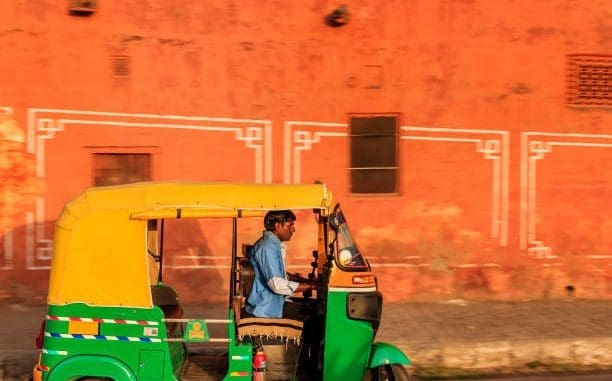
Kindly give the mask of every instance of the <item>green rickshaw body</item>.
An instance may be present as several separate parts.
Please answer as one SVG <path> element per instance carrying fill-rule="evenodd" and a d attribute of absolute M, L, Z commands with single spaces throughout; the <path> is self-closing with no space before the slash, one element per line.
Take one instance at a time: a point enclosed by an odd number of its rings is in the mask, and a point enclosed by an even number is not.
<path fill-rule="evenodd" d="M 53 381 L 72 379 L 76 377 L 92 377 L 109 378 L 115 380 L 179 380 L 181 370 L 187 354 L 185 343 L 181 341 L 167 341 L 168 333 L 162 310 L 156 306 L 150 309 L 114 307 L 93 307 L 80 303 L 61 306 L 49 306 L 45 324 L 45 340 L 40 362 L 45 365 L 40 375 L 42 380 Z M 251 343 L 238 343 L 233 336 L 229 338 L 229 368 L 224 380 L 242 380 L 251 378 L 252 348 Z M 234 326 L 232 321 L 229 326 L 229 331 L 233 332 Z"/>
<path fill-rule="evenodd" d="M 347 315 L 347 301 L 349 297 L 349 291 L 332 290 L 328 291 L 328 306 L 326 320 L 326 327 L 342 327 L 342 329 L 326 329 L 325 342 L 325 364 L 334 366 L 325 366 L 324 373 L 324 380 L 361 380 L 368 369 L 368 363 L 371 346 L 374 336 L 374 332 L 371 322 L 349 319 Z M 350 335 L 345 334 L 350 331 Z"/>
<path fill-rule="evenodd" d="M 127 380 L 148 379 L 173 380 L 178 377 L 178 372 L 186 354 L 184 344 L 179 342 L 167 342 L 163 340 L 167 335 L 163 312 L 156 306 L 150 309 L 140 308 L 108 307 L 91 307 L 79 302 L 62 306 L 49 306 L 45 324 L 45 332 L 44 347 L 40 362 L 53 371 L 45 373 L 44 380 L 65 380 L 78 374 L 76 370 L 81 369 L 82 376 L 115 377 L 120 375 Z"/>
<path fill-rule="evenodd" d="M 343 329 L 326 329 L 325 337 L 324 374 L 323 380 L 334 380 L 338 379 L 360 381 L 373 368 L 394 364 L 403 365 L 409 365 L 410 361 L 397 347 L 386 343 L 373 343 L 380 317 L 382 297 L 375 289 L 330 289 L 328 295 L 328 305 L 326 315 L 326 327 L 334 327 Z"/>

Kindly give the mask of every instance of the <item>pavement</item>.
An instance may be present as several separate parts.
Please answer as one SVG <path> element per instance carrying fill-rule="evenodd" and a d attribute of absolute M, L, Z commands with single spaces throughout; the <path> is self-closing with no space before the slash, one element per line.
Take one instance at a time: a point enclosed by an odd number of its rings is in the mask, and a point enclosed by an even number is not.
<path fill-rule="evenodd" d="M 578 299 L 508 302 L 474 301 L 457 299 L 426 303 L 386 303 L 383 308 L 383 316 L 376 340 L 395 344 L 407 354 L 413 364 L 409 369 L 414 378 L 429 378 L 562 372 L 612 371 L 612 301 L 582 300 Z M 0 380 L 26 380 L 37 356 L 33 342 L 45 313 L 45 306 L 17 303 L 0 303 Z M 224 317 L 225 307 L 221 305 L 185 306 L 185 317 Z"/>

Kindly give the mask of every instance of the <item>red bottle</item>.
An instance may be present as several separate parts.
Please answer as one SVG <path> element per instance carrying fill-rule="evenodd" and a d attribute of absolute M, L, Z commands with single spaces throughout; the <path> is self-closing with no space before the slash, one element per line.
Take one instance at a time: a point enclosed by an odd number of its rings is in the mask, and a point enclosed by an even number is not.
<path fill-rule="evenodd" d="M 266 359 L 265 354 L 262 347 L 258 346 L 255 350 L 255 353 L 253 359 L 253 381 L 265 381 L 266 363 Z"/>

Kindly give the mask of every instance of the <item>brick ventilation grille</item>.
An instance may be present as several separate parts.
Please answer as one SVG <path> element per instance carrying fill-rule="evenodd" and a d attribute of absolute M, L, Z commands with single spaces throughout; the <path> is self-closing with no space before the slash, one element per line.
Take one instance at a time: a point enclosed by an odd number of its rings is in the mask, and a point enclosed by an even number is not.
<path fill-rule="evenodd" d="M 567 92 L 567 101 L 568 105 L 583 106 L 601 106 L 608 107 L 612 106 L 612 95 L 610 89 L 612 82 L 612 55 L 568 55 Z"/>
<path fill-rule="evenodd" d="M 129 56 L 117 55 L 112 57 L 112 63 L 113 75 L 116 77 L 128 77 L 130 73 Z"/>

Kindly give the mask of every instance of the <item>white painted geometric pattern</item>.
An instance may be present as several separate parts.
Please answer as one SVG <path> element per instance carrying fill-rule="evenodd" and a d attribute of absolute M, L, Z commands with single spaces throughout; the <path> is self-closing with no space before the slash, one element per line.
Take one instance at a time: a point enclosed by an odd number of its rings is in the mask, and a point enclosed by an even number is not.
<path fill-rule="evenodd" d="M 419 127 L 402 126 L 400 130 L 400 140 L 459 142 L 474 144 L 476 151 L 482 153 L 484 158 L 492 161 L 492 170 L 493 174 L 491 188 L 492 205 L 491 218 L 491 236 L 497 239 L 500 246 L 508 246 L 508 208 L 509 186 L 509 132 L 496 130 L 483 130 Z M 313 145 L 328 137 L 348 137 L 348 125 L 343 123 L 330 123 L 307 121 L 286 121 L 284 128 L 284 182 L 297 184 L 301 182 L 301 152 L 312 149 Z"/>
<path fill-rule="evenodd" d="M 284 183 L 288 184 L 292 183 L 297 184 L 301 183 L 301 152 L 310 150 L 314 144 L 321 142 L 321 139 L 325 137 L 344 137 L 348 135 L 347 128 L 347 124 L 339 123 L 314 122 L 302 121 L 286 121 L 284 127 Z"/>
<path fill-rule="evenodd" d="M 521 136 L 521 169 L 520 192 L 520 247 L 536 258 L 556 258 L 550 247 L 537 238 L 536 225 L 537 207 L 536 203 L 537 181 L 537 162 L 543 159 L 556 147 L 560 146 L 582 148 L 612 148 L 612 135 L 605 135 L 570 133 L 524 132 Z M 591 255 L 587 258 L 600 259 L 601 255 Z M 602 257 L 608 258 L 609 254 Z"/>
<path fill-rule="evenodd" d="M 270 120 L 240 119 L 191 116 L 119 113 L 77 110 L 42 109 L 28 108 L 27 151 L 35 156 L 36 176 L 41 179 L 45 178 L 45 144 L 67 129 L 85 125 L 95 127 L 111 126 L 125 128 L 165 129 L 205 131 L 211 133 L 231 134 L 236 140 L 244 143 L 245 148 L 253 152 L 254 174 L 253 181 L 257 183 L 269 183 L 272 179 L 272 125 Z M 45 201 L 42 197 L 37 199 L 35 212 L 26 212 L 26 267 L 33 270 L 48 269 L 52 247 L 51 239 L 46 238 L 43 223 L 45 219 Z"/>
<path fill-rule="evenodd" d="M 455 142 L 473 144 L 477 152 L 482 153 L 484 158 L 492 161 L 491 209 L 491 237 L 497 239 L 500 246 L 505 247 L 508 243 L 509 190 L 509 131 L 489 130 L 421 127 L 402 126 L 400 130 L 400 139 L 439 142 Z"/>

